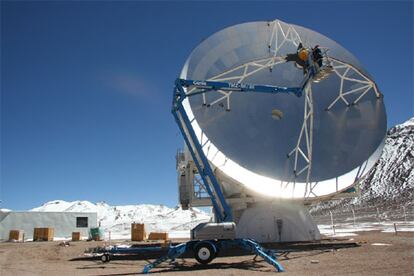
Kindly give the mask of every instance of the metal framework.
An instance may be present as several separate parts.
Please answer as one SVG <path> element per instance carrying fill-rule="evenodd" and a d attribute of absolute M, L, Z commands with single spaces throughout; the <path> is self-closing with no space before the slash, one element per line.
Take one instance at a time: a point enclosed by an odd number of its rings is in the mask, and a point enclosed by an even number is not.
<path fill-rule="evenodd" d="M 275 56 L 275 57 L 260 59 L 245 63 L 241 65 L 226 71 L 211 78 L 206 81 L 214 82 L 231 82 L 234 84 L 241 84 L 246 78 L 255 74 L 265 69 L 271 69 L 278 64 L 285 63 L 285 59 L 283 57 L 279 57 Z M 205 91 L 201 91 L 203 99 L 203 104 L 208 106 L 212 106 L 226 100 L 226 110 L 230 112 L 231 106 L 230 107 L 231 101 L 230 97 L 234 90 L 230 89 L 217 89 L 216 91 L 220 93 L 222 96 L 209 103 L 207 101 Z M 194 92 L 198 87 L 193 87 L 186 93 L 190 94 Z"/>
<path fill-rule="evenodd" d="M 350 64 L 344 62 L 337 59 L 332 59 L 332 64 L 333 70 L 340 79 L 340 86 L 338 95 L 335 99 L 325 110 L 329 110 L 340 100 L 348 106 L 356 104 L 369 92 L 372 91 L 375 93 L 377 98 L 381 98 L 381 94 L 378 89 L 376 84 L 369 78 L 357 68 Z M 346 90 L 345 86 L 345 82 L 353 83 L 357 87 Z M 354 94 L 360 94 L 351 104 L 349 99 L 346 98 Z"/>
<path fill-rule="evenodd" d="M 208 198 L 209 196 L 207 192 L 207 190 L 203 182 L 200 174 L 194 174 L 194 194 L 195 198 L 199 199 Z"/>
<path fill-rule="evenodd" d="M 292 43 L 294 46 L 298 46 L 302 41 L 299 35 L 293 26 L 282 22 L 278 20 L 276 20 L 269 23 L 268 22 L 268 26 L 272 28 L 271 35 L 268 44 L 269 51 L 273 54 L 273 57 L 277 57 L 280 56 L 280 49 L 288 42 Z"/>
<path fill-rule="evenodd" d="M 305 172 L 306 172 L 306 183 L 305 196 L 308 190 L 309 180 L 311 172 L 312 159 L 313 127 L 313 116 L 314 112 L 312 92 L 312 88 L 310 82 L 305 88 L 305 93 L 304 112 L 303 116 L 304 116 L 303 122 L 295 148 L 288 154 L 288 158 L 294 155 L 294 172 L 295 176 L 298 176 Z M 305 164 L 301 169 L 298 165 L 298 160 L 304 159 Z M 305 145 L 303 147 L 303 140 Z"/>

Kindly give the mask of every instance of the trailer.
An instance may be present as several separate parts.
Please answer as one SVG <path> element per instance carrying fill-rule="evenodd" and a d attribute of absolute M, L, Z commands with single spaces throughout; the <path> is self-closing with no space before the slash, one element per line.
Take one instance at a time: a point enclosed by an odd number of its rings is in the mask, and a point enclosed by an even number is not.
<path fill-rule="evenodd" d="M 192 240 L 177 244 L 169 244 L 168 247 L 156 246 L 131 247 L 127 248 L 114 246 L 100 252 L 101 256 L 101 261 L 105 263 L 110 262 L 116 255 L 129 256 L 142 256 L 161 255 L 150 263 L 145 266 L 142 273 L 146 274 L 150 272 L 150 270 L 162 263 L 168 261 L 173 262 L 178 258 L 193 257 L 201 264 L 205 265 L 211 262 L 217 257 L 240 255 L 241 254 L 233 254 L 238 250 L 243 250 L 245 254 L 253 254 L 262 257 L 266 262 L 275 267 L 278 272 L 284 271 L 283 267 L 277 262 L 277 250 L 266 249 L 253 240 L 249 239 L 214 239 L 212 240 Z"/>

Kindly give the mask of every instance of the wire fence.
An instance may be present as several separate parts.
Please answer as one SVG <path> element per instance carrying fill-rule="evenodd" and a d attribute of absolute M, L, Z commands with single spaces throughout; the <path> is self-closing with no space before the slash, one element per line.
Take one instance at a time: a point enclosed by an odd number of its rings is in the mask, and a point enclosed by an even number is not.
<path fill-rule="evenodd" d="M 324 210 L 312 215 L 315 222 L 319 227 L 322 232 L 337 234 L 338 230 L 345 232 L 375 230 L 379 230 L 397 233 L 399 231 L 414 231 L 414 207 L 398 206 L 389 206 L 387 207 L 371 207 L 357 208 L 349 207 L 338 210 Z"/>

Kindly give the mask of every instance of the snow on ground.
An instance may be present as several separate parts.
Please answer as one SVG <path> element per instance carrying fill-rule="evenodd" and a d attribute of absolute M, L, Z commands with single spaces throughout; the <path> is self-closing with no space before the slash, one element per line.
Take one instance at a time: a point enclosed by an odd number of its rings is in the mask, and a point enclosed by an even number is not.
<path fill-rule="evenodd" d="M 331 237 L 337 237 L 356 236 L 357 232 L 368 231 L 375 231 L 375 230 L 383 232 L 394 233 L 396 226 L 397 232 L 414 232 L 414 221 L 409 222 L 399 221 L 391 222 L 388 221 L 384 222 L 376 222 L 356 223 L 355 225 L 352 223 L 344 223 L 335 225 L 335 231 L 333 230 L 332 225 L 326 225 L 322 224 L 318 225 L 321 234 Z"/>

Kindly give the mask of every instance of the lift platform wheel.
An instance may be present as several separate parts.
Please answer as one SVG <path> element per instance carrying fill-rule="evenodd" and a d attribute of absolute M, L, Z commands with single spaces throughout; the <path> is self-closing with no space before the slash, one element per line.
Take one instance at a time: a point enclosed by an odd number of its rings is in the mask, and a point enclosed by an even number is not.
<path fill-rule="evenodd" d="M 194 246 L 194 256 L 197 261 L 201 264 L 207 264 L 211 262 L 216 256 L 217 254 L 217 250 L 216 246 L 212 243 L 208 241 L 201 241 Z"/>

